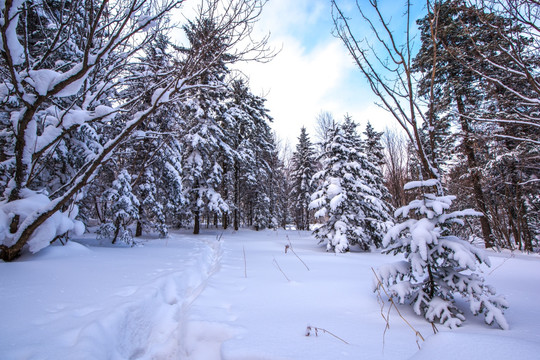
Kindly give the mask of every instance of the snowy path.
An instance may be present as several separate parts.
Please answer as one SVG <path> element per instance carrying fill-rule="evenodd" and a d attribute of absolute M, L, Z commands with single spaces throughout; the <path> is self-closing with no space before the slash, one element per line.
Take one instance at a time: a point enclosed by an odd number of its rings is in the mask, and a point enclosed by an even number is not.
<path fill-rule="evenodd" d="M 183 352 L 181 339 L 185 330 L 185 317 L 190 305 L 204 288 L 209 277 L 219 268 L 220 245 L 213 241 L 202 241 L 184 236 L 173 236 L 169 240 L 151 240 L 142 247 L 129 249 L 107 248 L 87 248 L 72 241 L 65 247 L 51 247 L 29 260 L 6 264 L 0 262 L 0 283 L 2 318 L 0 334 L 0 359 L 180 359 Z"/>

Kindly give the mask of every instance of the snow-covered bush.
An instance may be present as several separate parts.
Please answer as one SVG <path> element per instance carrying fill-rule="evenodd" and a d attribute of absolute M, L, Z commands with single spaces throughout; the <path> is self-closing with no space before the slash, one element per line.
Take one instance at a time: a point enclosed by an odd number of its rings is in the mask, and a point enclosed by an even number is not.
<path fill-rule="evenodd" d="M 479 264 L 491 265 L 489 259 L 482 250 L 475 247 L 468 242 L 450 234 L 449 229 L 451 224 L 462 224 L 461 217 L 482 215 L 470 209 L 461 211 L 448 212 L 455 196 L 442 196 L 431 193 L 424 193 L 422 199 L 415 200 L 395 212 L 396 217 L 401 217 L 404 221 L 391 228 L 383 240 L 383 245 L 388 247 L 385 252 L 394 254 L 403 253 L 406 260 L 382 266 L 377 269 L 378 280 L 375 284 L 375 290 L 384 285 L 400 303 L 410 303 L 416 314 L 422 315 L 430 322 L 437 321 L 451 328 L 461 325 L 466 318 L 455 302 L 455 296 L 459 295 L 469 302 L 471 311 L 474 315 L 483 314 L 486 324 L 495 323 L 504 330 L 510 328 L 502 312 L 509 305 L 504 297 L 496 295 L 495 289 L 484 283 L 484 278 L 477 273 Z M 419 188 L 425 191 L 429 188 L 440 187 L 438 180 L 432 179 L 425 181 L 417 181 L 406 184 L 405 189 Z"/>

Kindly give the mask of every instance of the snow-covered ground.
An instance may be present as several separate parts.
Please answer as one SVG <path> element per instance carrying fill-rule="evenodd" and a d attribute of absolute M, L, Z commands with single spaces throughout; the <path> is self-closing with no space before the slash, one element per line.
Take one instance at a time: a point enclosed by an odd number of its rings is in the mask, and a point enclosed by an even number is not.
<path fill-rule="evenodd" d="M 241 360 L 254 359 L 501 359 L 538 359 L 540 350 L 540 256 L 492 252 L 492 267 L 483 269 L 486 281 L 507 297 L 511 306 L 506 313 L 511 329 L 506 331 L 484 325 L 482 319 L 469 316 L 463 327 L 453 331 L 439 326 L 435 336 L 431 325 L 415 315 L 406 306 L 400 307 L 401 314 L 427 341 L 422 340 L 392 309 L 389 329 L 384 333 L 386 324 L 381 315 L 381 306 L 372 290 L 373 273 L 370 268 L 396 260 L 378 253 L 327 253 L 308 232 L 243 230 L 236 233 L 226 231 L 218 242 L 220 231 L 207 231 L 197 237 L 186 233 L 172 233 L 168 239 L 147 239 L 142 246 L 131 248 L 93 246 L 95 241 L 70 242 L 65 246 L 53 246 L 13 263 L 0 263 L 0 359 L 220 359 Z M 284 249 L 290 239 L 294 252 Z M 311 326 L 311 336 L 306 336 L 307 326 Z"/>

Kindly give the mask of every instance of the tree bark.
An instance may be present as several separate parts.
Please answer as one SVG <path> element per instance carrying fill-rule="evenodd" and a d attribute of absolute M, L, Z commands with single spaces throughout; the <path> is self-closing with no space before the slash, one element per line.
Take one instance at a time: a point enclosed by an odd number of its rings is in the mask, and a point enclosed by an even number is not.
<path fill-rule="evenodd" d="M 478 164 L 472 140 L 471 139 L 471 130 L 468 121 L 465 116 L 465 107 L 462 99 L 460 95 L 456 95 L 456 101 L 460 118 L 460 123 L 463 134 L 463 151 L 467 158 L 469 170 L 473 187 L 473 192 L 477 208 L 483 215 L 480 219 L 481 226 L 485 247 L 489 248 L 493 247 L 493 239 L 491 227 L 489 221 L 488 212 L 483 191 L 481 184 L 481 176 L 478 170 Z"/>
<path fill-rule="evenodd" d="M 139 237 L 142 236 L 142 222 L 141 220 L 143 213 L 142 205 L 140 205 L 138 210 L 139 214 L 139 218 L 137 221 L 136 228 L 135 237 Z"/>
<path fill-rule="evenodd" d="M 222 225 L 224 230 L 226 230 L 228 227 L 228 213 L 223 213 L 222 218 Z"/>
<path fill-rule="evenodd" d="M 198 209 L 197 211 L 194 211 L 194 227 L 193 234 L 199 234 L 200 232 L 200 217 Z"/>
<path fill-rule="evenodd" d="M 115 223 L 115 231 L 114 236 L 112 240 L 112 244 L 115 244 L 118 236 L 121 224 L 120 225 L 120 220 L 117 220 Z"/>

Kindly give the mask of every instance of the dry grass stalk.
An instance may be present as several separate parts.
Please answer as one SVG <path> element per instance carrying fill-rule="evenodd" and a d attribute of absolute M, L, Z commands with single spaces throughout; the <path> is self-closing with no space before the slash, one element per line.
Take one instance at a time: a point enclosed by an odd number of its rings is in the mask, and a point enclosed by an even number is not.
<path fill-rule="evenodd" d="M 377 299 L 381 307 L 381 315 L 385 321 L 386 325 L 383 334 L 383 347 L 384 349 L 386 331 L 390 328 L 390 313 L 393 307 L 395 309 L 398 315 L 412 330 L 416 336 L 416 342 L 419 349 L 420 349 L 419 339 L 426 341 L 419 331 L 415 329 L 409 321 L 402 315 L 394 301 L 393 298 L 386 289 L 373 268 L 371 268 L 377 281 L 378 285 L 376 289 L 377 293 Z M 385 316 L 385 303 L 381 294 L 381 289 L 385 294 L 390 304 Z M 437 328 L 433 322 L 431 322 L 434 332 L 434 333 L 438 332 Z"/>
<path fill-rule="evenodd" d="M 294 250 L 292 246 L 292 244 L 287 234 L 288 245 L 287 243 L 285 246 L 285 254 L 290 249 L 293 254 L 297 257 L 306 268 L 309 272 L 310 271 L 309 267 L 307 265 L 297 254 Z"/>
<path fill-rule="evenodd" d="M 506 262 L 507 261 L 512 258 L 515 258 L 515 254 L 513 251 L 510 256 L 506 258 L 503 262 L 496 267 L 491 270 L 488 274 L 489 275 L 491 275 L 494 271 L 503 266 Z"/>
<path fill-rule="evenodd" d="M 329 331 L 325 329 L 312 326 L 310 326 L 308 325 L 306 329 L 306 336 L 308 336 L 312 335 L 312 331 L 315 334 L 313 335 L 318 336 L 318 332 L 320 331 L 324 333 L 327 333 L 332 336 L 346 344 L 349 345 L 349 343 L 343 339 Z"/>
<path fill-rule="evenodd" d="M 247 264 L 246 257 L 245 248 L 243 245 L 243 252 L 244 264 L 244 268 L 245 278 L 247 278 Z"/>
<path fill-rule="evenodd" d="M 289 282 L 291 281 L 284 272 L 279 265 L 277 261 L 274 256 L 273 261 L 273 262 L 280 271 Z"/>

